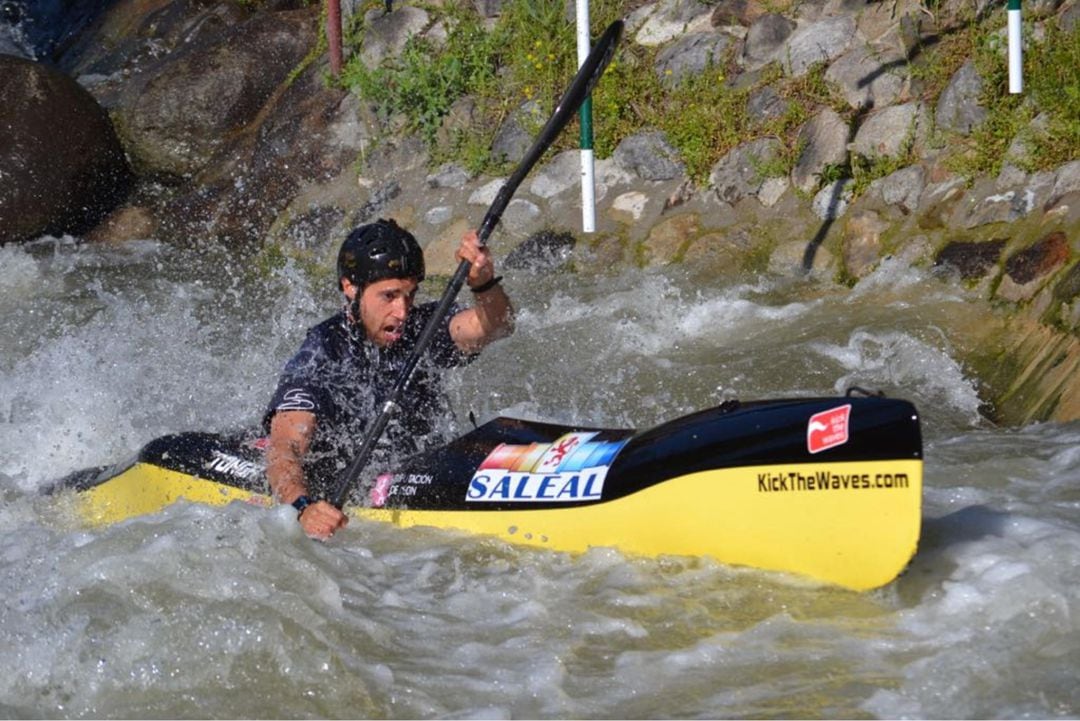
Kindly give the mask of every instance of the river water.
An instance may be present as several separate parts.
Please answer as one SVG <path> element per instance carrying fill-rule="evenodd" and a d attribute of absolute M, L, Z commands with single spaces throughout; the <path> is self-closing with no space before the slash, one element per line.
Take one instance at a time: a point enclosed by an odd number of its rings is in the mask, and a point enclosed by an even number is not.
<path fill-rule="evenodd" d="M 623 271 L 596 278 L 551 271 L 507 271 L 506 282 L 519 308 L 518 332 L 448 379 L 459 427 L 501 413 L 565 422 L 644 427 L 724 400 L 834 394 L 855 383 L 914 401 L 922 414 L 926 464 L 923 537 L 915 561 L 895 583 L 868 594 L 815 586 L 795 578 L 691 558 L 645 560 L 598 548 L 581 556 L 518 548 L 490 539 L 356 522 L 326 545 L 302 537 L 290 508 L 267 511 L 244 505 L 216 509 L 181 503 L 160 514 L 97 530 L 73 522 L 66 497 L 41 497 L 37 490 L 68 471 L 123 459 L 156 435 L 187 429 L 224 430 L 257 423 L 281 365 L 311 325 L 335 309 L 333 288 L 316 287 L 292 266 L 261 276 L 244 272 L 226 256 L 146 242 L 100 247 L 50 238 L 0 252 L 0 717 L 235 717 L 615 717 L 1076 718 L 1080 704 L 1080 424 L 1039 424 L 1017 429 L 996 428 L 981 418 L 976 383 L 951 354 L 950 334 L 963 323 L 979 322 L 971 298 L 924 272 L 889 263 L 851 290 L 770 277 L 694 277 L 675 270 Z"/>

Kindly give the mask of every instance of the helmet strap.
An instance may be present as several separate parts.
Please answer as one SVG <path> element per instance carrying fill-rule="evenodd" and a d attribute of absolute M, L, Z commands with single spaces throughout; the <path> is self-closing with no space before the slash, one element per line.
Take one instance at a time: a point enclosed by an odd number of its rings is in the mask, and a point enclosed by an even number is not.
<path fill-rule="evenodd" d="M 347 315 L 350 323 L 354 325 L 359 324 L 360 320 L 360 294 L 358 293 L 352 300 L 347 302 Z"/>

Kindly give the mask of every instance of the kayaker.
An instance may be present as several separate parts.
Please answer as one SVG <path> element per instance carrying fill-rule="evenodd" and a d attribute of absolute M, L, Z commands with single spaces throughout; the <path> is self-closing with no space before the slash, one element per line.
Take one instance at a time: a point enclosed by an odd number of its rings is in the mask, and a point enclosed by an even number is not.
<path fill-rule="evenodd" d="M 347 517 L 325 499 L 358 446 L 366 424 L 377 415 L 428 320 L 435 314 L 437 302 L 414 305 L 416 292 L 426 273 L 423 252 L 414 236 L 391 220 L 379 220 L 350 231 L 340 248 L 337 265 L 338 283 L 345 299 L 342 310 L 310 329 L 299 351 L 287 362 L 263 421 L 269 433 L 266 473 L 275 499 L 297 507 L 299 523 L 310 537 L 325 539 L 347 524 Z M 400 457 L 440 440 L 437 427 L 450 411 L 441 384 L 442 370 L 467 363 L 486 345 L 513 332 L 513 308 L 495 272 L 490 252 L 480 245 L 475 230 L 464 235 L 455 257 L 472 263 L 467 282 L 474 302 L 470 308 L 454 304 L 441 322 L 400 403 L 401 408 L 384 435 L 375 462 L 387 459 L 388 448 Z"/>

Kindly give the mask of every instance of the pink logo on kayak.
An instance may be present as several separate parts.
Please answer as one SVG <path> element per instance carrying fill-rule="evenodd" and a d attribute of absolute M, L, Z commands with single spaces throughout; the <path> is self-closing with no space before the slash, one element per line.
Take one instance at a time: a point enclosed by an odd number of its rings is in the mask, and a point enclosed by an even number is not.
<path fill-rule="evenodd" d="M 393 479 L 392 474 L 383 474 L 378 476 L 370 493 L 370 497 L 371 507 L 380 508 L 384 506 L 388 498 Z"/>
<path fill-rule="evenodd" d="M 850 403 L 842 406 L 814 414 L 809 419 L 807 430 L 807 446 L 809 453 L 814 454 L 846 443 L 849 438 L 849 419 L 851 408 Z"/>

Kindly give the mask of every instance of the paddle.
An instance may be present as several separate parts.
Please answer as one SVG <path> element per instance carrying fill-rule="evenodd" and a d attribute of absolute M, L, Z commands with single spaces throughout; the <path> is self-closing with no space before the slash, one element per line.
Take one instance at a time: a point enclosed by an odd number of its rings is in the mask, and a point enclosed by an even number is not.
<path fill-rule="evenodd" d="M 479 241 L 483 246 L 494 229 L 519 185 L 567 124 L 590 93 L 611 59 L 622 31 L 623 21 L 615 21 L 606 29 L 564 93 L 553 113 L 513 173 L 503 185 L 490 207 L 478 231 Z M 344 472 L 330 501 L 338 508 L 342 508 L 348 496 L 366 465 L 375 446 L 392 416 L 399 409 L 398 402 L 407 389 L 419 360 L 430 344 L 437 328 L 443 321 L 466 280 L 472 264 L 463 259 L 443 294 L 433 315 L 422 331 L 412 352 L 401 371 L 379 414 L 367 429 L 356 456 Z"/>

